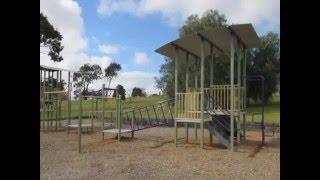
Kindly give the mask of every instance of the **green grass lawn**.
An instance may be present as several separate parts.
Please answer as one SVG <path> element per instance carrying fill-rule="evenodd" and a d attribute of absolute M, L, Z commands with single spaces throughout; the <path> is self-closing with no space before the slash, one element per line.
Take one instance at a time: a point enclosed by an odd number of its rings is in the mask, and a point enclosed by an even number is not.
<path fill-rule="evenodd" d="M 145 106 L 155 104 L 162 101 L 166 99 L 166 97 L 162 96 L 151 96 L 149 97 L 131 97 L 126 99 L 123 105 L 123 110 L 126 111 L 130 109 L 130 108 L 145 107 Z M 277 123 L 277 125 L 280 121 L 280 97 L 273 97 L 272 101 L 267 105 L 265 107 L 265 122 L 273 123 Z M 88 117 L 91 110 L 93 100 L 84 100 L 82 106 L 83 104 L 83 115 L 84 117 Z M 107 99 L 105 102 L 105 111 L 113 111 L 112 115 L 114 118 L 115 106 L 115 99 Z M 78 117 L 79 113 L 79 101 L 72 101 L 71 116 L 75 118 Z M 249 114 L 247 117 L 247 121 L 251 121 L 251 117 L 250 113 L 257 112 L 261 111 L 260 110 L 260 106 L 258 105 L 253 104 L 249 106 L 248 110 Z M 62 105 L 62 117 L 67 117 L 67 102 L 63 102 Z M 99 101 L 98 106 L 98 110 L 102 110 L 102 103 L 103 102 Z M 110 117 L 111 116 L 111 112 L 106 112 L 106 117 Z M 261 119 L 257 114 L 254 119 L 257 121 Z M 150 113 L 153 118 L 154 114 Z M 161 114 L 159 111 L 156 113 Z"/>
<path fill-rule="evenodd" d="M 280 120 L 280 97 L 278 96 L 276 96 L 272 98 L 271 102 L 267 105 L 266 105 L 264 110 L 265 112 L 265 122 L 270 123 L 274 123 L 279 124 Z M 249 116 L 247 116 L 247 121 L 251 121 L 251 117 L 250 113 L 256 112 L 260 112 L 261 110 L 261 106 L 259 105 L 253 105 L 255 104 L 248 106 L 248 110 Z M 258 116 L 255 117 L 256 121 L 257 121 L 261 120 L 261 116 L 256 115 Z"/>

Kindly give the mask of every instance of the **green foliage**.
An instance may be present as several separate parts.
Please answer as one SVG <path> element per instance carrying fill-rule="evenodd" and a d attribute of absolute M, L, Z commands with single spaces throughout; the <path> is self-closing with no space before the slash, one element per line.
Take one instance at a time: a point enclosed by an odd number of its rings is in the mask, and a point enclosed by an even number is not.
<path fill-rule="evenodd" d="M 155 84 L 155 88 L 159 89 L 163 95 L 165 93 L 166 85 L 166 81 L 165 77 L 159 77 L 161 78 L 155 77 L 154 77 L 156 85 Z"/>
<path fill-rule="evenodd" d="M 122 85 L 118 84 L 116 88 L 117 89 L 119 94 L 121 98 L 121 100 L 125 100 L 126 99 L 125 95 L 126 91 Z M 116 93 L 114 90 L 113 97 L 116 97 Z"/>
<path fill-rule="evenodd" d="M 131 96 L 134 97 L 138 96 L 142 97 L 146 96 L 146 94 L 143 89 L 136 87 L 134 87 L 132 91 L 132 92 Z"/>
<path fill-rule="evenodd" d="M 44 85 L 45 87 L 50 89 L 51 88 L 55 88 L 59 87 L 59 90 L 64 90 L 65 88 L 63 87 L 67 84 L 66 83 L 62 78 L 61 81 L 62 82 L 58 82 L 56 78 L 54 78 L 50 77 L 47 81 L 42 81 L 41 84 L 42 88 Z M 50 81 L 51 83 L 48 82 Z"/>
<path fill-rule="evenodd" d="M 47 17 L 40 13 L 40 47 L 47 47 L 49 48 L 49 52 L 48 54 L 53 61 L 58 62 L 62 61 L 64 59 L 63 58 L 60 54 L 60 53 L 63 49 L 63 47 L 61 44 L 62 36 L 59 31 L 52 26 L 48 20 Z"/>
<path fill-rule="evenodd" d="M 88 92 L 88 86 L 95 80 L 97 80 L 101 78 L 102 76 L 102 70 L 100 66 L 99 65 L 95 65 L 85 64 L 84 65 L 80 67 L 79 71 L 74 73 L 73 78 L 74 83 L 74 87 L 75 87 L 79 88 L 74 92 L 76 96 L 76 98 L 80 91 L 82 91 L 82 93 L 84 93 Z"/>
<path fill-rule="evenodd" d="M 200 17 L 200 19 L 198 15 L 192 15 L 188 17 L 184 24 L 179 30 L 180 37 L 192 34 L 212 28 L 217 27 L 226 26 L 226 20 L 225 16 L 221 14 L 216 10 L 208 10 Z M 189 60 L 187 68 L 185 60 L 179 60 L 178 87 L 179 92 L 185 91 L 185 74 L 188 67 L 189 69 L 189 88 L 195 87 L 195 78 L 197 74 L 198 80 L 198 87 L 200 87 L 200 60 Z M 160 79 L 165 82 L 166 85 L 164 89 L 165 93 L 170 97 L 174 97 L 174 69 L 175 63 L 171 60 L 166 58 L 165 63 L 161 65 L 160 70 L 161 75 Z M 221 73 L 228 71 L 228 61 L 225 60 L 225 57 L 216 57 L 214 66 L 216 67 L 214 73 L 214 82 L 225 82 L 229 78 L 228 74 Z M 205 58 L 205 87 L 209 87 L 209 60 Z"/>
<path fill-rule="evenodd" d="M 261 40 L 264 46 L 261 50 L 257 49 L 250 50 L 247 54 L 247 75 L 263 75 L 266 80 L 265 99 L 268 100 L 277 90 L 276 88 L 279 81 L 280 61 L 280 41 L 278 35 L 271 32 L 266 35 L 261 37 Z M 209 29 L 215 27 L 227 26 L 225 16 L 214 10 L 209 10 L 200 17 L 197 15 L 192 15 L 188 17 L 183 26 L 179 29 L 180 37 Z M 186 88 L 185 85 L 185 76 L 187 68 L 189 68 L 189 88 L 195 88 L 195 77 L 198 77 L 198 87 L 200 87 L 200 60 L 189 60 L 188 67 L 185 59 L 180 59 L 178 62 L 178 92 L 184 92 Z M 225 84 L 230 83 L 230 60 L 225 56 L 216 56 L 214 60 L 214 72 L 213 77 L 214 84 Z M 174 97 L 174 72 L 175 62 L 170 59 L 166 58 L 165 63 L 161 65 L 160 70 L 161 77 L 159 78 L 166 85 L 164 89 L 165 93 L 170 97 Z M 251 82 L 248 91 L 248 97 L 257 100 L 260 95 L 259 86 Z M 210 60 L 208 56 L 205 60 L 204 71 L 205 76 L 204 83 L 204 87 L 209 87 L 210 79 Z"/>
<path fill-rule="evenodd" d="M 264 76 L 265 80 L 265 99 L 267 103 L 268 103 L 273 94 L 277 91 L 277 83 L 279 82 L 280 70 L 280 40 L 278 34 L 270 32 L 260 38 L 264 48 L 252 50 L 249 55 L 248 59 L 247 68 L 247 76 L 254 75 L 260 75 Z M 251 82 L 248 85 L 248 97 L 253 99 L 258 100 L 261 95 L 260 92 L 260 86 L 259 82 Z"/>
<path fill-rule="evenodd" d="M 105 77 L 107 78 L 108 82 L 108 88 L 110 88 L 110 85 L 113 78 L 115 78 L 118 74 L 118 73 L 121 69 L 121 65 L 117 63 L 113 62 L 112 63 L 111 62 L 107 68 L 105 68 L 104 72 L 105 70 Z"/>
<path fill-rule="evenodd" d="M 217 10 L 207 10 L 200 19 L 198 15 L 190 15 L 184 23 L 184 24 L 179 30 L 180 37 L 182 37 L 186 35 L 194 34 L 194 33 L 207 30 L 213 27 L 222 26 L 226 26 L 226 23 L 227 21 L 224 15 L 219 13 Z"/>

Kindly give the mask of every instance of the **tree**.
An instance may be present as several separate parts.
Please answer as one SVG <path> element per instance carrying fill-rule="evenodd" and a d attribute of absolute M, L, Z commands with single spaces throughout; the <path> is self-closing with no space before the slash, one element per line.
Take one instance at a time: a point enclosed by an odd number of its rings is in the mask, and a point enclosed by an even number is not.
<path fill-rule="evenodd" d="M 247 56 L 247 75 L 263 75 L 266 79 L 265 99 L 268 100 L 277 89 L 277 84 L 279 81 L 280 59 L 280 46 L 279 48 L 280 41 L 278 35 L 275 33 L 268 33 L 267 35 L 259 37 L 264 45 L 264 48 L 260 49 L 253 49 L 248 51 Z M 189 16 L 183 25 L 179 30 L 180 37 L 206 30 L 211 28 L 228 26 L 227 25 L 225 16 L 214 10 L 208 10 L 200 17 L 197 15 L 193 15 Z M 230 60 L 225 56 L 217 56 L 214 61 L 214 76 L 213 74 L 214 84 L 218 84 L 229 83 L 230 79 Z M 166 87 L 164 88 L 165 94 L 172 98 L 174 97 L 174 70 L 175 65 L 174 61 L 169 58 L 165 58 L 165 63 L 160 66 L 160 79 L 165 82 Z M 200 66 L 200 61 L 189 60 L 189 86 L 194 88 L 195 80 L 195 75 L 198 74 L 198 84 L 200 81 L 200 76 L 199 72 Z M 187 67 L 185 60 L 180 60 L 179 63 L 178 86 L 178 91 L 181 92 L 185 91 L 185 75 Z M 259 86 L 252 83 L 248 88 L 248 97 L 256 100 L 260 93 Z M 205 58 L 204 73 L 205 79 L 204 84 L 205 88 L 209 86 L 210 64 L 209 58 Z M 200 84 L 197 86 L 200 87 Z"/>
<path fill-rule="evenodd" d="M 163 77 L 157 78 L 159 77 L 154 77 L 156 85 L 155 86 L 156 88 L 160 90 L 163 95 L 165 93 L 166 85 L 165 77 Z"/>
<path fill-rule="evenodd" d="M 136 87 L 134 87 L 132 91 L 132 92 L 131 96 L 134 97 L 138 96 L 142 97 L 146 96 L 146 94 L 143 89 Z"/>
<path fill-rule="evenodd" d="M 121 100 L 125 100 L 126 98 L 125 97 L 126 91 L 122 85 L 118 84 L 116 88 L 118 92 L 121 97 Z M 114 91 L 113 96 L 114 97 L 116 97 L 116 91 Z"/>
<path fill-rule="evenodd" d="M 268 103 L 273 94 L 278 90 L 277 86 L 279 82 L 280 70 L 280 40 L 278 34 L 270 32 L 265 35 L 260 37 L 261 41 L 264 47 L 260 49 L 255 49 L 251 51 L 248 58 L 247 71 L 247 76 L 254 75 L 260 75 L 264 76 L 265 80 L 265 96 L 264 98 L 267 104 Z M 259 82 L 251 82 L 248 85 L 248 97 L 249 97 L 256 101 L 258 100 L 261 94 L 260 91 L 260 86 Z"/>
<path fill-rule="evenodd" d="M 73 81 L 75 82 L 74 86 L 80 89 L 75 91 L 76 97 L 78 94 L 80 90 L 83 94 L 84 93 L 88 92 L 88 87 L 93 81 L 101 78 L 102 76 L 102 70 L 100 66 L 95 64 L 96 65 L 85 64 L 84 65 L 80 67 L 79 71 L 74 73 L 73 77 Z"/>
<path fill-rule="evenodd" d="M 49 48 L 48 56 L 49 55 L 52 61 L 59 62 L 63 60 L 63 58 L 60 54 L 63 49 L 63 47 L 61 44 L 62 36 L 59 31 L 52 26 L 48 20 L 47 17 L 40 13 L 40 47 L 45 47 Z M 41 51 L 39 52 L 43 53 L 47 54 L 47 53 Z"/>
<path fill-rule="evenodd" d="M 225 16 L 221 14 L 216 10 L 208 10 L 200 17 L 197 15 L 190 15 L 187 19 L 183 25 L 179 30 L 180 37 L 192 34 L 209 29 L 215 27 L 222 26 L 226 26 L 226 20 Z M 174 61 L 169 58 L 165 58 L 165 63 L 161 65 L 160 70 L 161 75 L 160 79 L 166 83 L 165 90 L 164 90 L 167 95 L 172 98 L 174 97 L 174 69 L 175 64 Z M 229 77 L 220 72 L 222 71 L 227 72 L 228 66 L 226 66 L 228 61 L 225 61 L 224 57 L 217 57 L 215 60 L 215 66 L 218 68 L 215 68 L 215 82 L 222 82 Z M 186 66 L 186 62 L 182 61 L 179 61 L 178 87 L 179 91 L 185 91 L 185 75 L 187 67 Z M 189 61 L 189 67 L 195 67 L 193 68 L 189 68 L 189 77 L 194 77 L 197 73 L 199 78 L 200 76 L 199 71 L 200 65 L 198 61 Z M 205 60 L 205 76 L 208 77 L 209 73 L 209 61 Z M 189 84 L 192 88 L 195 83 L 195 78 L 190 78 Z M 205 86 L 207 87 L 209 86 L 209 82 L 205 80 Z M 200 83 L 200 81 L 197 82 Z"/>
<path fill-rule="evenodd" d="M 113 78 L 117 77 L 118 73 L 121 69 L 121 65 L 114 62 L 113 62 L 106 68 L 105 69 L 105 77 L 107 78 L 108 82 L 108 88 L 110 88 L 110 85 Z"/>

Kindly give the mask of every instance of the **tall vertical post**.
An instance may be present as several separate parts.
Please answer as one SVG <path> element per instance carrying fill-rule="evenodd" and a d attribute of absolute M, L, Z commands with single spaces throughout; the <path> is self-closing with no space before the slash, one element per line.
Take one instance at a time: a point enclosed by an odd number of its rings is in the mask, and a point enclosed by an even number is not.
<path fill-rule="evenodd" d="M 82 94 L 80 91 L 79 96 L 79 115 L 78 130 L 78 152 L 81 153 L 82 151 L 82 138 L 81 140 L 82 136 L 81 138 L 82 134 Z"/>
<path fill-rule="evenodd" d="M 40 68 L 40 129 L 41 127 L 41 121 L 43 121 L 42 114 L 43 116 L 43 109 L 44 111 L 43 107 L 44 109 L 43 102 L 43 94 L 42 79 L 42 71 Z"/>
<path fill-rule="evenodd" d="M 240 43 L 241 42 L 237 42 L 239 43 L 238 50 L 238 54 L 237 59 L 238 57 L 237 64 L 237 88 L 238 86 L 237 93 L 237 125 L 237 142 L 240 143 L 240 129 L 241 131 L 240 124 L 240 120 L 241 114 L 240 116 L 241 108 L 241 62 L 242 54 L 241 49 L 242 51 L 242 47 Z"/>
<path fill-rule="evenodd" d="M 201 89 L 201 118 L 200 129 L 201 133 L 200 140 L 200 148 L 203 148 L 204 134 L 204 41 L 201 37 L 201 73 L 200 77 L 201 83 L 200 81 Z"/>
<path fill-rule="evenodd" d="M 186 92 L 188 92 L 189 86 L 189 54 L 187 51 L 186 56 L 186 78 L 185 76 L 186 80 Z M 186 139 L 186 143 L 188 143 L 188 122 L 185 122 L 185 129 Z"/>
<path fill-rule="evenodd" d="M 230 149 L 233 153 L 234 149 L 234 38 L 233 34 L 231 34 L 230 45 L 230 79 L 231 93 L 230 102 L 231 107 L 230 110 L 231 110 L 230 115 L 230 134 Z"/>
<path fill-rule="evenodd" d="M 211 88 L 213 84 L 213 80 L 214 66 L 214 61 L 213 63 L 214 59 L 213 48 L 211 44 L 210 49 L 211 58 L 210 61 L 210 81 L 209 94 L 209 98 L 212 99 L 212 103 L 213 103 L 213 99 L 212 98 L 213 94 L 213 90 L 212 92 Z M 212 145 L 212 137 L 213 135 L 210 131 L 209 137 L 210 135 L 209 139 L 210 137 L 210 145 Z M 210 104 L 213 108 L 213 104 L 210 103 L 211 102 L 209 99 L 209 104 L 210 102 L 209 106 Z"/>
<path fill-rule="evenodd" d="M 118 90 L 117 92 L 117 97 L 118 107 L 117 105 L 118 109 L 117 107 L 118 115 L 117 114 L 118 118 L 118 132 L 119 130 L 118 135 L 118 140 L 120 143 L 121 137 L 121 127 L 122 129 L 121 124 L 121 100 Z"/>
<path fill-rule="evenodd" d="M 68 72 L 68 97 L 67 101 L 68 105 L 67 103 L 68 107 L 68 122 L 67 120 L 68 124 L 67 127 L 67 131 L 69 134 L 70 126 L 69 128 L 71 121 L 71 84 L 70 80 L 71 76 L 71 72 Z"/>
<path fill-rule="evenodd" d="M 197 93 L 198 87 L 198 71 L 196 71 L 195 74 L 195 90 Z M 196 143 L 198 139 L 197 135 L 198 133 L 197 134 L 198 127 L 197 123 L 194 123 L 195 133 L 195 139 Z M 195 58 L 195 69 L 198 69 L 198 65 L 199 59 L 197 58 Z"/>
<path fill-rule="evenodd" d="M 101 125 L 102 129 L 102 140 L 104 140 L 104 125 L 105 125 L 104 121 L 105 117 L 104 119 L 105 109 L 105 101 L 104 97 L 106 96 L 105 91 L 105 84 L 103 84 L 102 87 L 102 98 L 103 96 L 102 101 L 102 127 Z"/>
<path fill-rule="evenodd" d="M 178 49 L 176 46 L 175 51 L 175 117 L 177 117 L 177 101 L 178 85 Z M 176 147 L 177 145 L 177 124 L 176 120 L 174 120 L 174 124 L 175 128 L 174 135 L 175 136 L 174 141 Z"/>
<path fill-rule="evenodd" d="M 44 115 L 44 122 L 46 125 L 48 129 L 48 113 L 46 101 L 47 101 L 47 95 L 45 94 L 43 94 L 44 106 L 44 113 L 43 111 Z M 46 92 L 46 78 L 47 80 L 46 73 L 48 71 L 44 70 L 44 76 L 43 80 L 44 78 L 43 84 L 44 88 L 43 86 L 43 92 Z"/>
<path fill-rule="evenodd" d="M 245 48 L 243 50 L 244 55 L 243 70 L 243 84 L 244 88 L 243 97 L 243 107 L 245 112 L 246 112 L 246 108 L 247 108 L 246 105 L 247 100 L 246 97 L 247 99 L 246 91 L 247 93 L 246 88 L 246 83 L 247 85 L 246 76 L 246 52 L 247 52 Z M 246 113 L 245 114 L 244 112 L 243 119 L 243 136 L 245 140 L 246 138 Z"/>

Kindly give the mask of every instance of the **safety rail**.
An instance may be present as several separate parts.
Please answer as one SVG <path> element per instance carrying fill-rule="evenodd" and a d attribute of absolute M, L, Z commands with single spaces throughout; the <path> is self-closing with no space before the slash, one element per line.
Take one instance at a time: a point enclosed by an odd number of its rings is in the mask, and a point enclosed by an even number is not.
<path fill-rule="evenodd" d="M 122 127 L 120 128 L 129 128 L 133 131 L 137 131 L 145 129 L 163 125 L 166 125 L 173 122 L 173 114 L 174 112 L 172 106 L 173 108 L 174 99 L 170 99 L 163 101 L 156 104 L 150 105 L 143 107 L 139 107 L 131 109 L 127 111 L 123 112 L 122 117 L 123 122 L 122 123 Z"/>
<path fill-rule="evenodd" d="M 194 120 L 201 119 L 201 103 L 200 105 L 201 99 L 201 92 L 189 92 L 185 93 L 176 93 L 176 99 L 175 104 L 176 106 L 175 111 L 176 109 L 175 118 L 182 119 L 186 119 L 184 120 L 190 119 Z"/>
<path fill-rule="evenodd" d="M 214 110 L 222 109 L 229 110 L 231 109 L 230 99 L 231 95 L 231 85 L 213 85 L 209 88 L 204 88 L 204 92 L 206 97 L 209 99 L 214 99 L 219 106 L 217 106 L 214 104 L 209 104 L 210 107 Z M 235 96 L 235 109 L 242 110 L 246 109 L 245 108 L 244 105 L 245 105 L 244 101 L 245 95 L 245 91 L 244 87 L 240 87 L 237 85 L 234 86 Z"/>

